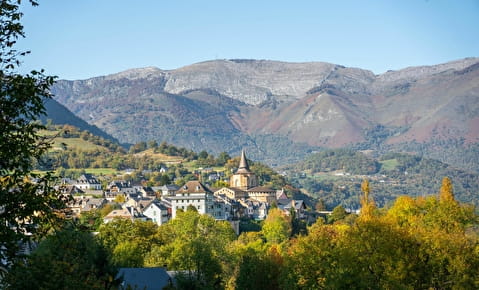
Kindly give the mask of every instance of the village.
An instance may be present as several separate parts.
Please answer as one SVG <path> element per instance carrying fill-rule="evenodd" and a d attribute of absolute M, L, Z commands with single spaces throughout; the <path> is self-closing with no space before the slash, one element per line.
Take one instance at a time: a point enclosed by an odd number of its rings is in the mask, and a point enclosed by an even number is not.
<path fill-rule="evenodd" d="M 171 184 L 160 186 L 150 186 L 132 185 L 130 181 L 120 180 L 111 181 L 106 188 L 102 188 L 101 182 L 92 174 L 84 174 L 75 180 L 66 181 L 59 187 L 63 193 L 72 197 L 68 207 L 72 216 L 78 218 L 84 213 L 103 208 L 109 204 L 113 210 L 103 217 L 103 222 L 107 223 L 115 219 L 122 219 L 150 221 L 160 226 L 175 218 L 178 212 L 193 209 L 202 214 L 207 214 L 217 220 L 222 220 L 230 222 L 236 234 L 240 234 L 239 219 L 263 220 L 267 217 L 269 208 L 276 207 L 289 216 L 293 213 L 297 219 L 306 219 L 306 206 L 303 200 L 295 200 L 288 197 L 283 189 L 277 190 L 264 186 L 260 186 L 255 173 L 251 171 L 244 151 L 242 151 L 238 168 L 230 178 L 228 187 L 212 188 L 197 180 L 188 181 L 182 186 Z"/>

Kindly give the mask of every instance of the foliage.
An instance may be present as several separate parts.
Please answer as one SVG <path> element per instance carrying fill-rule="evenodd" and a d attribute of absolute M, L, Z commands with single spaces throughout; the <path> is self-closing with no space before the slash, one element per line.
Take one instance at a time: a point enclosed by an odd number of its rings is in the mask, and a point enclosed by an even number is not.
<path fill-rule="evenodd" d="M 450 289 L 476 289 L 479 285 L 479 277 L 476 270 L 479 264 L 479 240 L 477 234 L 470 234 L 470 229 L 477 224 L 477 217 L 471 206 L 460 204 L 455 199 L 442 200 L 436 196 L 415 199 L 405 196 L 397 199 L 395 205 L 381 215 L 377 210 L 362 212 L 359 218 L 351 225 L 344 224 L 324 225 L 320 220 L 309 229 L 309 233 L 292 240 L 287 254 L 285 274 L 281 284 L 284 289 Z M 367 182 L 363 182 L 363 208 L 372 205 Z"/>
<path fill-rule="evenodd" d="M 278 244 L 287 241 L 291 235 L 292 230 L 291 219 L 284 214 L 281 210 L 277 208 L 272 208 L 268 213 L 268 215 L 263 224 L 262 228 L 262 232 L 266 240 L 267 241 L 274 244 Z"/>
<path fill-rule="evenodd" d="M 224 277 L 222 277 L 222 266 L 229 261 L 226 254 L 226 247 L 234 238 L 234 233 L 228 222 L 216 221 L 211 217 L 206 215 L 201 215 L 194 211 L 179 212 L 177 217 L 159 228 L 160 244 L 153 247 L 145 259 L 145 266 L 162 266 L 167 265 L 168 269 L 172 270 L 183 271 L 182 283 L 192 284 L 201 289 L 211 289 L 219 287 L 224 281 Z"/>
<path fill-rule="evenodd" d="M 105 250 L 100 246 L 90 233 L 81 232 L 76 230 L 67 228 L 46 238 L 32 254 L 25 259 L 17 261 L 9 273 L 6 278 L 7 285 L 7 289 L 115 289 L 119 282 L 115 278 L 117 270 L 110 266 Z"/>
<path fill-rule="evenodd" d="M 153 246 L 159 244 L 159 239 L 157 235 L 157 225 L 150 221 L 133 221 L 126 219 L 117 219 L 101 226 L 99 230 L 98 238 L 100 242 L 106 249 L 114 264 L 119 267 L 142 267 L 144 258 Z"/>
<path fill-rule="evenodd" d="M 373 174 L 378 172 L 380 165 L 377 161 L 357 151 L 349 149 L 332 149 L 310 155 L 304 160 L 296 165 L 295 169 L 299 171 L 307 170 L 313 173 L 321 171 L 330 171 L 341 170 L 353 174 Z M 354 163 L 350 161 L 354 159 Z"/>
<path fill-rule="evenodd" d="M 334 208 L 332 212 L 328 217 L 328 222 L 331 223 L 332 223 L 343 220 L 347 215 L 345 208 L 339 205 Z"/>
<path fill-rule="evenodd" d="M 0 154 L 0 260 L 2 265 L 9 264 L 18 253 L 20 245 L 29 240 L 39 238 L 44 232 L 46 224 L 50 224 L 61 215 L 61 210 L 64 206 L 64 201 L 52 187 L 53 176 L 49 173 L 41 175 L 32 173 L 32 162 L 39 159 L 50 147 L 50 139 L 39 136 L 38 131 L 45 127 L 34 121 L 40 116 L 45 113 L 44 100 L 51 98 L 49 87 L 53 84 L 54 78 L 35 71 L 25 75 L 16 74 L 16 70 L 20 63 L 18 56 L 24 56 L 27 52 L 18 52 L 14 48 L 17 39 L 24 36 L 22 26 L 20 22 L 22 15 L 19 11 L 20 1 L 5 0 L 0 2 Z"/>
<path fill-rule="evenodd" d="M 381 167 L 376 174 L 366 176 L 376 189 L 375 198 L 376 205 L 385 206 L 401 195 L 409 195 L 413 197 L 423 196 L 437 192 L 441 185 L 441 181 L 444 176 L 448 176 L 454 184 L 454 194 L 458 201 L 472 203 L 477 205 L 478 201 L 475 195 L 479 185 L 479 176 L 475 173 L 462 171 L 441 162 L 408 154 L 390 153 L 380 157 L 377 162 Z M 359 207 L 358 197 L 361 182 L 365 177 L 364 171 L 357 175 L 349 175 L 337 176 L 326 167 L 317 168 L 320 172 L 311 175 L 312 169 L 305 164 L 303 170 L 298 172 L 292 167 L 290 182 L 316 199 L 322 199 L 328 209 L 332 209 L 338 205 L 353 209 Z M 361 161 L 353 156 L 349 158 L 336 156 L 340 159 L 345 158 L 353 165 Z M 334 156 L 339 155 L 341 151 L 335 151 Z"/>

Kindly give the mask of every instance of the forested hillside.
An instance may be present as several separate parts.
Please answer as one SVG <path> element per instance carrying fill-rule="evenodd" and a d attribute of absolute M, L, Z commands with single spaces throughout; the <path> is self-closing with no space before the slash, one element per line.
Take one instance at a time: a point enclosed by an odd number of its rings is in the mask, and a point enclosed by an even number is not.
<path fill-rule="evenodd" d="M 408 195 L 413 197 L 426 196 L 437 192 L 440 180 L 446 175 L 453 180 L 456 196 L 460 201 L 478 204 L 479 175 L 474 172 L 469 172 L 455 168 L 447 164 L 434 160 L 409 154 L 391 153 L 375 158 L 363 153 L 347 149 L 339 149 L 337 150 L 329 150 L 311 155 L 302 162 L 284 168 L 289 175 L 292 182 L 314 198 L 323 200 L 327 205 L 331 209 L 338 205 L 354 209 L 359 207 L 358 196 L 362 179 L 369 178 L 374 186 L 376 202 L 382 206 L 389 204 L 397 197 L 401 195 Z"/>

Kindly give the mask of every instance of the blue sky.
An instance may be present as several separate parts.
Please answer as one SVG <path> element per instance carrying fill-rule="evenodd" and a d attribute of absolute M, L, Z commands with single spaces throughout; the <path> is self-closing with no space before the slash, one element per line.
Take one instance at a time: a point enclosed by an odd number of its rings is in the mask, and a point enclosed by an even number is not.
<path fill-rule="evenodd" d="M 173 69 L 205 60 L 239 58 L 276 60 L 294 62 L 323 61 L 347 66 L 368 69 L 378 74 L 390 70 L 395 70 L 411 66 L 436 64 L 467 57 L 479 57 L 479 0 L 412 0 L 354 1 L 350 0 L 282 1 L 220 0 L 216 1 L 156 0 L 127 1 L 123 0 L 41 0 L 39 7 L 23 7 L 24 17 L 22 21 L 25 27 L 26 38 L 19 41 L 17 48 L 32 50 L 31 54 L 23 60 L 22 72 L 44 68 L 48 74 L 56 75 L 61 79 L 81 79 L 114 73 L 131 68 L 154 66 L 164 69 Z"/>

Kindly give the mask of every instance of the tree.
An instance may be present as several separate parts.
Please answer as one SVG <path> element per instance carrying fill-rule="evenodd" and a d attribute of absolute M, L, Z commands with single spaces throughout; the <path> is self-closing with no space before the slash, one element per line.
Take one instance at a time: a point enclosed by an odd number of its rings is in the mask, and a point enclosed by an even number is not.
<path fill-rule="evenodd" d="M 23 75 L 17 74 L 16 70 L 20 63 L 19 56 L 24 56 L 28 52 L 19 52 L 13 47 L 19 37 L 24 37 L 23 28 L 20 22 L 22 15 L 19 11 L 20 1 L 6 0 L 0 2 L 0 154 L 0 262 L 4 267 L 10 265 L 12 261 L 17 255 L 21 242 L 27 242 L 44 234 L 44 226 L 58 218 L 65 204 L 59 193 L 53 190 L 52 185 L 53 177 L 51 173 L 41 175 L 32 173 L 32 160 L 39 160 L 50 146 L 50 140 L 42 137 L 37 132 L 45 127 L 36 121 L 40 116 L 45 114 L 44 100 L 51 98 L 49 90 L 54 81 L 54 77 L 44 75 L 42 71 L 33 71 L 29 74 Z M 29 1 L 33 6 L 38 5 L 33 1 Z"/>
<path fill-rule="evenodd" d="M 148 148 L 155 149 L 158 147 L 158 144 L 156 140 L 151 140 L 149 141 L 148 142 Z"/>
<path fill-rule="evenodd" d="M 99 244 L 90 233 L 81 232 L 71 228 L 67 228 L 55 234 L 48 236 L 33 253 L 24 260 L 17 262 L 6 277 L 7 289 L 109 289 L 117 286 L 119 281 L 115 279 L 117 270 L 109 264 L 105 250 Z"/>
<path fill-rule="evenodd" d="M 444 177 L 442 181 L 442 184 L 440 189 L 439 196 L 440 201 L 445 202 L 449 202 L 454 201 L 454 199 L 453 188 L 451 180 L 447 177 Z"/>
<path fill-rule="evenodd" d="M 300 235 L 296 239 L 292 240 L 291 245 L 288 250 L 288 259 L 286 259 L 286 268 L 285 275 L 282 280 L 282 288 L 287 289 L 328 289 L 326 288 L 334 289 L 330 280 L 333 275 L 332 273 L 336 267 L 331 266 L 337 264 L 338 252 L 338 240 L 340 236 L 336 228 L 330 225 L 324 225 L 320 219 L 308 229 L 309 234 L 304 236 Z"/>
<path fill-rule="evenodd" d="M 222 270 L 223 265 L 229 263 L 226 247 L 235 237 L 234 233 L 229 223 L 224 221 L 216 221 L 211 216 L 205 215 L 201 215 L 197 212 L 192 210 L 188 210 L 184 212 L 178 212 L 177 217 L 166 224 L 160 227 L 158 233 L 161 241 L 159 246 L 153 246 L 150 252 L 145 259 L 145 266 L 163 266 L 167 265 L 168 269 L 182 271 L 183 275 L 178 278 L 185 288 L 187 284 L 190 289 L 215 289 L 223 283 Z"/>
<path fill-rule="evenodd" d="M 143 266 L 144 257 L 151 250 L 152 246 L 158 244 L 159 240 L 157 234 L 157 225 L 150 221 L 137 221 L 133 222 L 127 219 L 117 219 L 101 226 L 99 230 L 98 238 L 101 244 L 105 247 L 115 266 L 122 267 L 139 267 Z"/>
<path fill-rule="evenodd" d="M 347 213 L 345 209 L 340 205 L 334 208 L 331 214 L 331 215 L 328 216 L 328 221 L 329 223 L 333 223 L 337 221 L 343 220 L 347 215 Z"/>
<path fill-rule="evenodd" d="M 292 230 L 291 221 L 281 210 L 277 208 L 272 208 L 269 212 L 267 217 L 264 222 L 262 229 L 262 232 L 267 241 L 271 243 L 278 244 L 287 241 L 291 235 Z"/>
<path fill-rule="evenodd" d="M 216 160 L 216 165 L 219 166 L 223 166 L 227 163 L 230 158 L 231 160 L 231 158 L 227 152 L 221 152 L 218 156 Z"/>
<path fill-rule="evenodd" d="M 204 150 L 202 151 L 198 154 L 198 158 L 201 159 L 207 159 L 209 155 L 207 152 L 207 151 Z"/>
<path fill-rule="evenodd" d="M 368 220 L 372 219 L 374 215 L 374 211 L 376 208 L 374 201 L 370 198 L 370 192 L 369 181 L 366 179 L 362 182 L 361 186 L 361 190 L 363 194 L 360 199 L 361 206 L 361 210 L 359 218 L 363 220 Z"/>

